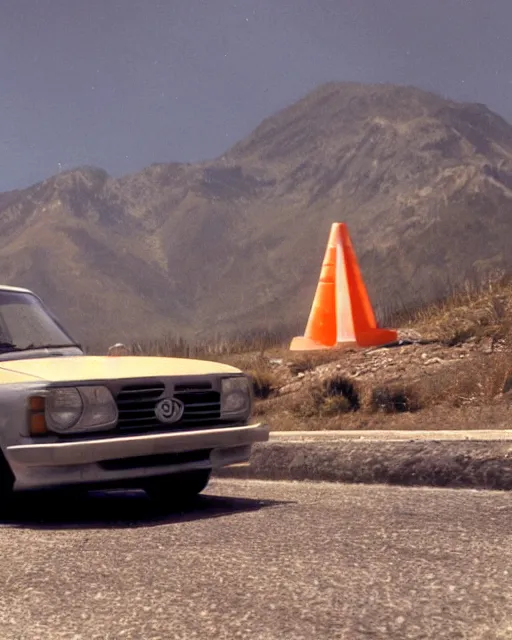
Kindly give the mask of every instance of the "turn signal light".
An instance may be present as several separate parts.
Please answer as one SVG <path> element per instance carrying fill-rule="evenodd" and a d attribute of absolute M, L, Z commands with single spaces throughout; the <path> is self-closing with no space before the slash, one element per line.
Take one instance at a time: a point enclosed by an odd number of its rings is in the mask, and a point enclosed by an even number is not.
<path fill-rule="evenodd" d="M 40 396 L 34 396 L 29 398 L 29 425 L 30 435 L 35 436 L 46 435 L 48 432 L 45 419 L 45 398 Z"/>
<path fill-rule="evenodd" d="M 34 396 L 29 398 L 29 404 L 31 411 L 36 412 L 44 412 L 45 408 L 45 398 L 41 396 Z"/>

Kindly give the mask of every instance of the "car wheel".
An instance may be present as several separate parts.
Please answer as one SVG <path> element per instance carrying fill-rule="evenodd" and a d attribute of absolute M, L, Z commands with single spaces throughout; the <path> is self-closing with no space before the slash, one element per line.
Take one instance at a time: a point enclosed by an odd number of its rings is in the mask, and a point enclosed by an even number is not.
<path fill-rule="evenodd" d="M 171 504 L 180 504 L 191 500 L 205 489 L 210 479 L 211 470 L 199 470 L 195 471 L 180 473 L 154 478 L 146 482 L 143 487 L 147 494 L 151 499 L 160 503 Z"/>
<path fill-rule="evenodd" d="M 14 476 L 8 464 L 0 451 L 0 515 L 7 514 L 13 505 L 13 498 L 14 494 L 13 490 L 14 482 Z"/>

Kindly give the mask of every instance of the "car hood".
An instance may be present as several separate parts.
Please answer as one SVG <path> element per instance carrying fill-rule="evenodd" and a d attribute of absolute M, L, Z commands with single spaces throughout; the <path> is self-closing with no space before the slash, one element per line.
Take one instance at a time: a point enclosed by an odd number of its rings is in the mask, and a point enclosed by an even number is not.
<path fill-rule="evenodd" d="M 118 357 L 106 356 L 76 356 L 72 357 L 53 357 L 6 361 L 0 362 L 0 384 L 40 379 L 50 382 L 71 382 L 113 380 L 117 379 L 166 377 L 175 376 L 192 376 L 214 374 L 238 374 L 240 370 L 230 366 L 214 362 L 180 358 L 125 356 Z"/>

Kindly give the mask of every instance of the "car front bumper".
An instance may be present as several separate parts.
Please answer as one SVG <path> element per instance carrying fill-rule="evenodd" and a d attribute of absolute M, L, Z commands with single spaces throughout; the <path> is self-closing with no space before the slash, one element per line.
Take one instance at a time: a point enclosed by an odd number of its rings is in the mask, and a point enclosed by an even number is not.
<path fill-rule="evenodd" d="M 247 461 L 250 456 L 252 443 L 268 441 L 270 428 L 264 424 L 258 423 L 250 425 L 212 429 L 198 429 L 185 431 L 110 438 L 102 438 L 69 442 L 20 444 L 6 447 L 6 456 L 15 476 L 15 489 L 29 489 L 78 484 L 98 484 L 175 473 L 197 469 L 209 469 Z"/>

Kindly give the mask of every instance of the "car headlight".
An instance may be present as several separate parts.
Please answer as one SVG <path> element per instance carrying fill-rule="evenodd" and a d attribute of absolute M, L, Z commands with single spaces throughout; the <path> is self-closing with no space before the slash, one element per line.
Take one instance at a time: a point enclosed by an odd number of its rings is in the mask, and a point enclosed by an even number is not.
<path fill-rule="evenodd" d="M 116 425 L 118 417 L 117 407 L 109 390 L 102 386 L 85 386 L 81 387 L 71 387 L 50 389 L 46 397 L 45 408 L 45 418 L 48 429 L 58 433 L 69 433 L 85 431 L 103 430 L 108 428 L 112 428 Z"/>
<path fill-rule="evenodd" d="M 247 418 L 250 414 L 252 406 L 252 396 L 249 381 L 246 376 L 236 376 L 222 379 L 221 388 L 221 418 Z"/>

